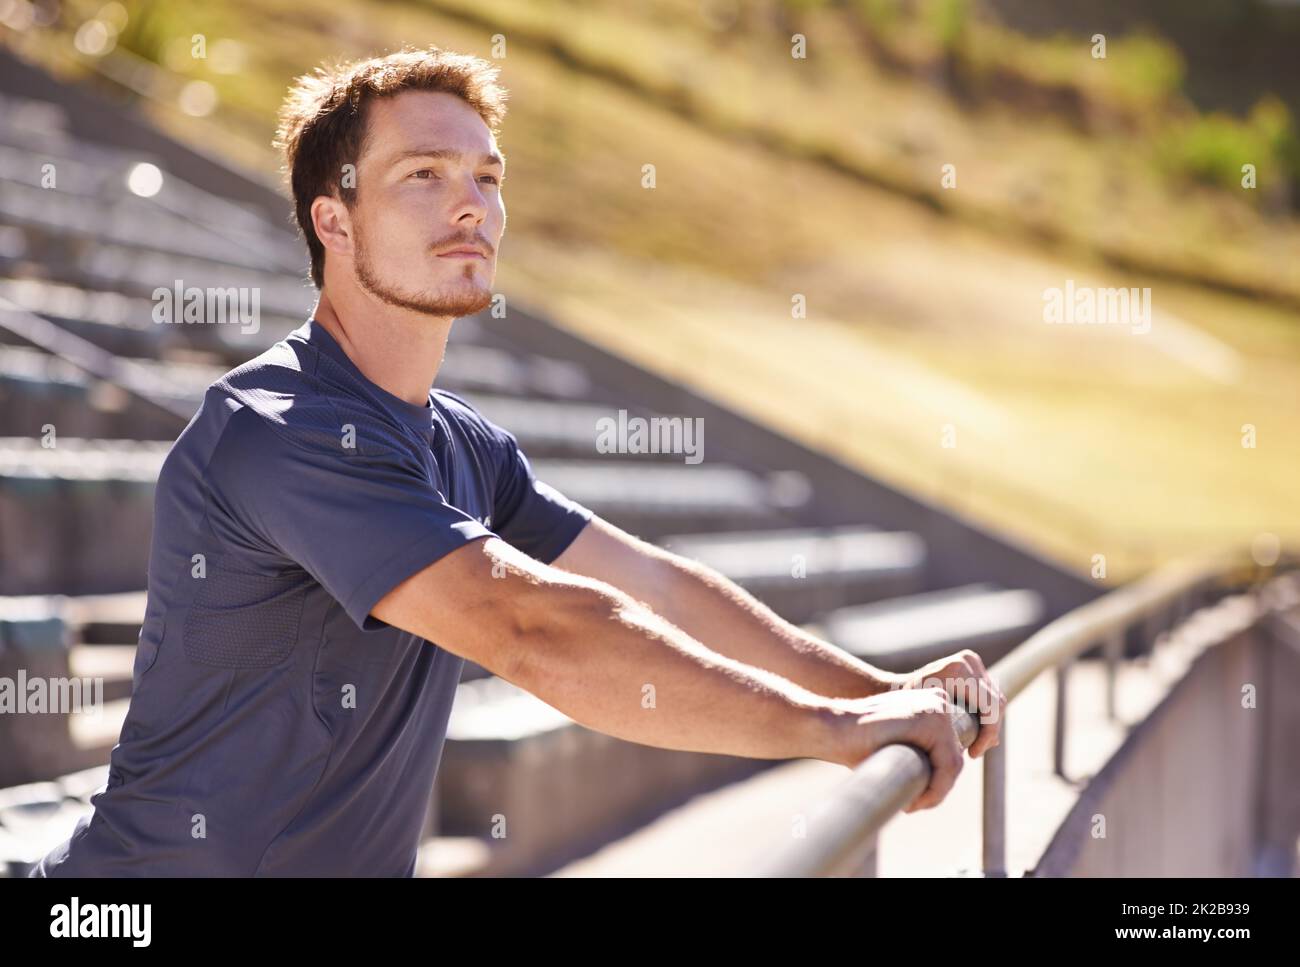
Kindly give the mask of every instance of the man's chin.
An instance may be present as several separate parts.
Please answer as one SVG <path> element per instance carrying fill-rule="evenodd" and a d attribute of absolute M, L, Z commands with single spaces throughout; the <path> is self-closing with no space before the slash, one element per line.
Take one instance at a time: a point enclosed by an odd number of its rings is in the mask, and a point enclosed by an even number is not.
<path fill-rule="evenodd" d="M 463 293 L 457 292 L 436 301 L 452 309 L 452 311 L 441 311 L 437 314 L 460 316 L 471 315 L 482 311 L 491 305 L 493 294 L 489 288 L 476 286 Z"/>
<path fill-rule="evenodd" d="M 490 289 L 477 287 L 466 291 L 447 293 L 404 293 L 363 284 L 361 288 L 373 297 L 389 305 L 432 316 L 445 317 L 462 317 L 480 312 L 491 305 L 493 294 Z"/>
<path fill-rule="evenodd" d="M 446 314 L 458 317 L 472 315 L 480 312 L 488 308 L 492 303 L 493 294 L 487 290 L 480 290 L 474 299 L 468 301 L 457 311 Z"/>

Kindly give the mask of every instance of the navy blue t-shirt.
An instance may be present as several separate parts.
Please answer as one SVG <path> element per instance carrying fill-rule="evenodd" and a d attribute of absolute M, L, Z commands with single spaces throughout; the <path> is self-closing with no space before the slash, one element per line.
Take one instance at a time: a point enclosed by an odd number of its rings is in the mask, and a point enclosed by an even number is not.
<path fill-rule="evenodd" d="M 434 389 L 427 407 L 406 402 L 368 381 L 321 324 L 310 320 L 284 340 L 211 385 L 198 412 L 170 450 L 157 483 L 146 614 L 134 664 L 134 689 L 104 791 L 93 797 L 94 812 L 35 868 L 33 876 L 412 876 L 463 658 L 370 616 L 369 610 L 397 584 L 464 544 L 493 534 L 548 564 L 571 543 L 592 513 L 536 479 L 516 440 L 455 394 Z"/>

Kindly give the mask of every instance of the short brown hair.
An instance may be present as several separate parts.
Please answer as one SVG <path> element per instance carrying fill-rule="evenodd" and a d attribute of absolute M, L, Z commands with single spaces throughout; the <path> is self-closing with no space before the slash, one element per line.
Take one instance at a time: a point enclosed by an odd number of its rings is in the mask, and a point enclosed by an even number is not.
<path fill-rule="evenodd" d="M 311 206 L 319 195 L 337 195 L 350 207 L 355 201 L 356 188 L 343 185 L 343 165 L 356 162 L 363 148 L 368 103 L 373 99 L 394 96 L 406 90 L 442 91 L 459 96 L 478 112 L 495 137 L 505 115 L 508 92 L 497 84 L 499 68 L 486 60 L 433 47 L 403 49 L 394 53 L 324 68 L 298 78 L 288 92 L 280 112 L 275 143 L 284 153 L 285 167 L 294 201 L 296 218 L 311 255 L 311 276 L 317 287 L 322 288 L 325 250 L 312 225 Z"/>

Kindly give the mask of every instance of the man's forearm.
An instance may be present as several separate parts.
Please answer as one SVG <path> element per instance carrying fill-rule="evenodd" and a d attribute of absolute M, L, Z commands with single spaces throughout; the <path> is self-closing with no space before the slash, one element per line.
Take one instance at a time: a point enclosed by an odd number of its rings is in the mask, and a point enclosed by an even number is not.
<path fill-rule="evenodd" d="M 565 600 L 521 640 L 517 663 L 505 677 L 587 727 L 631 741 L 666 748 L 768 759 L 809 758 L 838 761 L 828 700 L 778 676 L 713 651 L 617 589 L 592 581 L 588 587 L 566 591 Z"/>
<path fill-rule="evenodd" d="M 658 613 L 713 650 L 750 665 L 766 669 L 818 695 L 841 698 L 865 697 L 889 690 L 901 677 L 881 670 L 785 620 L 732 581 L 707 566 L 673 555 L 664 555 L 659 569 L 665 579 L 655 582 L 654 600 L 646 602 Z"/>

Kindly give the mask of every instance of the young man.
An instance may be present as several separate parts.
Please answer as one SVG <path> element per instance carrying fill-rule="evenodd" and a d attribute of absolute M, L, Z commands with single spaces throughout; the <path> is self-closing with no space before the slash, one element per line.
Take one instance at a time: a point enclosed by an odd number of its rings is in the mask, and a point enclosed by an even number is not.
<path fill-rule="evenodd" d="M 910 809 L 936 806 L 951 788 L 963 763 L 944 687 L 922 687 L 929 677 L 980 682 L 995 700 L 970 754 L 978 756 L 997 741 L 1003 699 L 973 652 L 966 651 L 907 676 L 888 675 L 795 628 L 715 572 L 629 536 L 538 480 L 513 436 L 434 384 L 453 320 L 488 307 L 506 215 L 496 134 L 506 97 L 487 61 L 435 49 L 399 53 L 302 78 L 287 98 L 279 127 L 297 212 L 320 297 L 312 319 L 271 349 L 217 381 L 169 454 L 158 481 L 146 614 L 138 647 L 130 708 L 94 811 L 33 875 L 411 875 L 463 660 L 471 659 L 594 729 L 654 746 L 765 758 L 809 757 L 852 766 L 886 744 L 905 741 L 930 753 L 934 779 Z"/>

